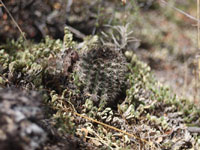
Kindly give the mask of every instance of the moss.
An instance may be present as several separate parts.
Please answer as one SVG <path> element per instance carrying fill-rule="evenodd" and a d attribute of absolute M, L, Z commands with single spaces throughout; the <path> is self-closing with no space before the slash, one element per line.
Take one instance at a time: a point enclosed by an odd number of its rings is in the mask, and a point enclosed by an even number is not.
<path fill-rule="evenodd" d="M 148 65 L 140 61 L 134 53 L 126 50 L 127 62 L 122 53 L 111 48 L 99 47 L 97 37 L 93 37 L 88 38 L 82 43 L 73 42 L 72 35 L 66 28 L 65 30 L 64 43 L 60 40 L 54 40 L 47 36 L 43 42 L 37 44 L 31 43 L 30 47 L 26 46 L 20 46 L 19 41 L 9 43 L 9 50 L 4 49 L 0 50 L 0 65 L 0 85 L 7 86 L 13 84 L 21 88 L 32 89 L 44 91 L 44 97 L 45 104 L 53 110 L 52 118 L 57 129 L 64 133 L 76 134 L 78 129 L 85 127 L 89 129 L 90 134 L 93 136 L 97 135 L 107 142 L 107 147 L 116 147 L 120 148 L 125 147 L 129 147 L 134 145 L 127 136 L 124 143 L 122 139 L 112 138 L 116 134 L 114 131 L 107 134 L 107 130 L 103 127 L 97 126 L 91 122 L 92 126 L 85 124 L 75 117 L 71 110 L 73 105 L 79 112 L 87 114 L 90 117 L 115 126 L 122 129 L 125 127 L 130 131 L 132 130 L 131 126 L 135 126 L 135 131 L 141 132 L 137 126 L 145 126 L 145 132 L 150 132 L 154 135 L 157 133 L 166 132 L 176 127 L 177 124 L 183 122 L 172 123 L 167 115 L 171 113 L 175 113 L 180 112 L 176 115 L 184 119 L 184 123 L 194 123 L 199 122 L 200 111 L 187 100 L 179 98 L 171 93 L 170 89 L 165 87 L 155 80 Z M 79 61 L 72 63 L 73 59 L 68 55 L 72 51 L 76 51 L 80 57 Z M 13 51 L 17 47 L 20 49 L 13 56 L 8 52 Z M 173 144 L 173 142 L 167 144 L 161 143 L 163 148 Z M 93 100 L 93 96 L 97 96 L 97 101 Z M 71 66 L 71 71 L 66 69 Z M 178 135 L 178 131 L 173 134 Z M 121 92 L 124 96 L 120 97 Z M 184 129 L 180 130 L 184 133 Z M 126 88 L 126 91 L 121 90 Z"/>

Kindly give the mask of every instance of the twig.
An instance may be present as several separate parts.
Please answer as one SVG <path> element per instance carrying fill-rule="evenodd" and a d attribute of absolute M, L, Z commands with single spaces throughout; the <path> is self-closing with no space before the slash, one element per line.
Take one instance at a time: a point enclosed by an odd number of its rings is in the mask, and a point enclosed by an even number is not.
<path fill-rule="evenodd" d="M 24 34 L 19 26 L 9 11 L 5 5 L 2 1 L 3 0 L 0 0 L 2 6 L 3 6 L 10 17 L 20 32 L 24 39 L 25 41 L 26 39 L 26 38 Z"/>
<path fill-rule="evenodd" d="M 198 20 L 197 31 L 198 31 L 197 34 L 197 38 L 198 42 L 197 40 L 198 44 L 198 50 L 200 50 L 200 23 Z M 197 19 L 200 20 L 200 0 L 197 0 Z M 200 80 L 200 59 L 198 56 L 198 71 L 197 71 L 199 75 L 199 77 L 196 82 L 198 83 Z M 198 94 L 197 92 L 196 94 Z"/>
<path fill-rule="evenodd" d="M 200 23 L 198 20 L 197 29 L 198 33 L 197 31 L 197 36 L 198 42 L 197 40 L 198 44 L 198 49 L 200 49 Z M 200 4 L 200 0 L 197 0 L 197 19 L 200 20 L 200 12 L 199 8 Z"/>
<path fill-rule="evenodd" d="M 78 38 L 84 39 L 86 36 L 86 35 L 82 33 L 78 30 L 68 25 L 66 25 L 71 32 L 75 34 Z"/>
<path fill-rule="evenodd" d="M 88 117 L 75 112 L 72 112 L 77 116 L 78 116 L 87 120 L 89 120 L 96 123 L 109 128 L 122 133 L 129 136 L 137 139 L 148 144 L 152 146 L 152 143 L 149 142 L 144 139 L 142 139 L 132 134 L 128 133 L 127 132 L 117 128 L 104 123 L 96 120 L 92 118 L 90 118 Z"/>
<path fill-rule="evenodd" d="M 148 141 L 144 139 L 142 139 L 136 136 L 125 131 L 112 126 L 96 120 L 92 118 L 88 117 L 78 113 L 71 102 L 67 101 L 72 107 L 71 107 L 72 109 L 71 110 L 73 114 L 77 116 L 93 122 L 99 124 L 103 126 L 111 129 L 124 134 L 130 136 L 128 137 L 132 137 L 141 141 L 147 144 L 152 147 L 156 146 L 151 142 Z M 62 110 L 66 112 L 68 111 L 66 106 L 67 106 L 65 102 L 62 102 L 62 106 L 63 106 L 61 109 L 64 109 Z M 59 109 L 60 109 L 60 108 L 57 108 Z"/>
<path fill-rule="evenodd" d="M 160 2 L 168 6 L 169 7 L 170 7 L 175 10 L 189 18 L 197 22 L 199 22 L 200 22 L 200 21 L 200 20 L 196 18 L 193 16 L 192 16 L 189 14 L 185 12 L 180 9 L 170 5 L 164 0 L 159 0 Z M 199 21 L 198 21 L 198 20 L 199 20 Z"/>

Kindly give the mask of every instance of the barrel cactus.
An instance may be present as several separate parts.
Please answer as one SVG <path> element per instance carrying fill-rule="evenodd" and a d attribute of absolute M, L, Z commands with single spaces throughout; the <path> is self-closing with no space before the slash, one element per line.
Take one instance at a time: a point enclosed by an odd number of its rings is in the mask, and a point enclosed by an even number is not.
<path fill-rule="evenodd" d="M 126 85 L 126 73 L 127 71 L 126 60 L 122 52 L 118 51 L 115 50 L 109 47 L 101 46 L 96 46 L 87 51 L 83 51 L 79 53 L 79 61 L 76 63 L 75 68 L 75 74 L 81 84 L 78 85 L 78 87 L 83 93 L 84 97 L 89 97 L 90 100 L 92 100 L 93 104 L 98 107 L 103 108 L 106 106 L 117 106 L 114 104 L 117 104 L 119 100 L 125 91 Z"/>

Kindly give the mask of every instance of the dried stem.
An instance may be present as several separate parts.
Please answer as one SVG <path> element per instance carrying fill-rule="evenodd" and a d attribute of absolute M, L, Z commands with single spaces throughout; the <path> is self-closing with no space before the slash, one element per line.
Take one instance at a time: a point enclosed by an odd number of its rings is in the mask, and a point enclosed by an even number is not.
<path fill-rule="evenodd" d="M 26 38 L 24 34 L 19 26 L 13 17 L 10 12 L 2 1 L 3 0 L 0 0 L 1 5 L 3 6 L 10 17 L 20 32 L 24 39 L 25 41 L 26 39 Z"/>

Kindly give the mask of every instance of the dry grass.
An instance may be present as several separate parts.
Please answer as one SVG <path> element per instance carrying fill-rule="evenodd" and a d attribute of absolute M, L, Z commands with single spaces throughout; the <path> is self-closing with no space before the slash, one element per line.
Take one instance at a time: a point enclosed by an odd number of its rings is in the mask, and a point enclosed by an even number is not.
<path fill-rule="evenodd" d="M 8 15 L 9 15 L 13 22 L 16 26 L 21 34 L 21 35 L 24 39 L 26 42 L 26 38 L 24 33 L 18 24 L 15 20 L 14 18 L 8 9 L 5 5 L 2 0 L 0 0 L 0 4 L 1 2 L 0 6 L 1 8 L 1 6 L 4 7 L 4 8 L 6 11 Z"/>

